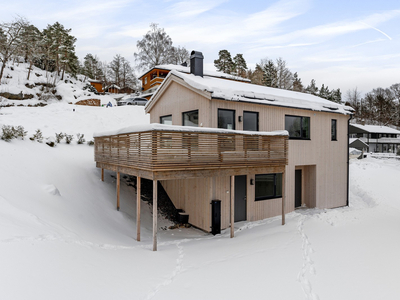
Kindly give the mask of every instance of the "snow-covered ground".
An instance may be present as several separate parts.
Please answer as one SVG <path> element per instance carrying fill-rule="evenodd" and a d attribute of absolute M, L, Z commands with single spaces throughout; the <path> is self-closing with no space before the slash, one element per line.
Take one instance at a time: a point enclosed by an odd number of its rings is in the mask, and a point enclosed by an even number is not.
<path fill-rule="evenodd" d="M 62 143 L 53 148 L 26 138 L 25 140 L 0 141 L 0 299 L 234 299 L 352 299 L 397 299 L 400 294 L 398 279 L 400 244 L 400 187 L 398 180 L 400 173 L 400 163 L 396 160 L 368 158 L 364 160 L 352 160 L 350 164 L 350 207 L 327 210 L 309 209 L 298 210 L 287 215 L 287 224 L 283 227 L 279 217 L 253 222 L 235 223 L 235 238 L 230 239 L 228 230 L 216 236 L 194 229 L 159 230 L 158 251 L 152 252 L 152 222 L 151 209 L 146 202 L 142 203 L 142 242 L 135 241 L 136 231 L 135 190 L 123 180 L 121 194 L 121 211 L 116 211 L 115 174 L 105 171 L 105 182 L 100 181 L 100 171 L 95 166 L 92 146 Z M 23 125 L 30 137 L 36 129 L 41 129 L 46 137 L 62 131 L 69 134 L 82 133 L 90 140 L 95 131 L 101 131 L 150 122 L 142 107 L 85 107 L 57 103 L 42 107 L 12 107 L 0 109 L 0 125 Z M 159 228 L 166 228 L 171 224 L 159 216 Z"/>

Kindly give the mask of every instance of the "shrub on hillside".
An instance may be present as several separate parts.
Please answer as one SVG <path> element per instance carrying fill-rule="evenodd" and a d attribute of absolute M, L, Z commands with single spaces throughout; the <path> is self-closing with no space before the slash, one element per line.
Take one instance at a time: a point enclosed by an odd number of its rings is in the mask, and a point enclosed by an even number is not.
<path fill-rule="evenodd" d="M 64 140 L 64 138 L 66 135 L 64 133 L 60 132 L 59 134 L 55 133 L 56 138 L 56 142 L 59 143 L 60 143 L 63 138 Z"/>
<path fill-rule="evenodd" d="M 68 144 L 70 144 L 73 139 L 73 136 L 71 135 L 67 135 L 66 133 L 65 137 L 67 145 Z"/>
<path fill-rule="evenodd" d="M 43 135 L 40 129 L 37 129 L 35 133 L 31 138 L 30 136 L 30 140 L 35 141 L 35 140 L 40 143 L 44 142 L 43 141 Z"/>
<path fill-rule="evenodd" d="M 78 140 L 77 143 L 79 144 L 83 144 L 85 142 L 84 135 L 85 134 L 82 134 L 78 133 L 77 136 Z"/>
<path fill-rule="evenodd" d="M 27 131 L 25 131 L 23 126 L 18 126 L 16 127 L 8 125 L 3 125 L 2 129 L 1 138 L 2 140 L 9 141 L 15 138 L 21 137 L 20 138 L 23 140 L 27 133 Z"/>
<path fill-rule="evenodd" d="M 13 139 L 16 138 L 14 130 L 14 127 L 9 125 L 3 125 L 2 130 L 2 132 L 1 139 L 6 141 L 8 142 Z"/>

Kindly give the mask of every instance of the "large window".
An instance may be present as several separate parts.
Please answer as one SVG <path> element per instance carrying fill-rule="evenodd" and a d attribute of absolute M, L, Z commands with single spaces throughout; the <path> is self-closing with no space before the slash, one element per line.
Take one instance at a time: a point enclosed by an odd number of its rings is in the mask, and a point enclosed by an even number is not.
<path fill-rule="evenodd" d="M 336 119 L 332 119 L 331 122 L 331 139 L 332 141 L 336 141 L 337 139 L 337 121 Z"/>
<path fill-rule="evenodd" d="M 222 109 L 218 109 L 218 128 L 231 129 L 235 129 L 235 111 L 233 110 Z"/>
<path fill-rule="evenodd" d="M 183 112 L 182 115 L 182 125 L 185 126 L 191 126 L 198 127 L 198 110 L 192 110 L 194 111 Z"/>
<path fill-rule="evenodd" d="M 160 119 L 160 124 L 172 125 L 172 115 L 168 115 L 164 116 L 161 116 Z"/>
<path fill-rule="evenodd" d="M 285 118 L 285 128 L 289 133 L 289 138 L 292 139 L 310 139 L 310 117 L 294 116 L 286 115 Z"/>
<path fill-rule="evenodd" d="M 255 201 L 265 200 L 269 199 L 278 198 L 282 197 L 282 173 L 276 173 L 274 174 L 261 174 L 255 175 Z"/>
<path fill-rule="evenodd" d="M 243 111 L 243 130 L 248 131 L 257 131 L 259 130 L 258 119 L 258 112 Z"/>

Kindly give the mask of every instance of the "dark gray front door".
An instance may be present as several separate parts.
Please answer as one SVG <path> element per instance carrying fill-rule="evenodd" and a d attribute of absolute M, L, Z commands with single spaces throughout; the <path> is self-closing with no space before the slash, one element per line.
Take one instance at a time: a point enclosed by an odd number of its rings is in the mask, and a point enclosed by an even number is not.
<path fill-rule="evenodd" d="M 295 208 L 300 207 L 302 204 L 302 170 L 295 170 Z"/>
<path fill-rule="evenodd" d="M 235 208 L 234 206 L 235 212 L 234 222 L 244 221 L 247 219 L 246 216 L 246 204 L 247 204 L 246 200 L 247 188 L 246 190 L 247 184 L 247 177 L 246 175 L 243 175 L 239 176 L 235 176 Z"/>

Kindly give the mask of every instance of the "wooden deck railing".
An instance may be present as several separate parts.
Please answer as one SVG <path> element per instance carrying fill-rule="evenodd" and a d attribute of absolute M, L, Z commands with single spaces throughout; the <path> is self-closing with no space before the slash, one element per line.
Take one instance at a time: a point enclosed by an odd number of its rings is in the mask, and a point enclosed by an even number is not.
<path fill-rule="evenodd" d="M 95 162 L 150 171 L 185 170 L 208 169 L 247 167 L 282 166 L 287 164 L 288 150 L 288 141 L 287 136 L 277 135 L 250 135 L 235 133 L 191 132 L 166 131 L 153 130 L 145 132 L 137 132 L 115 135 L 95 137 Z"/>

